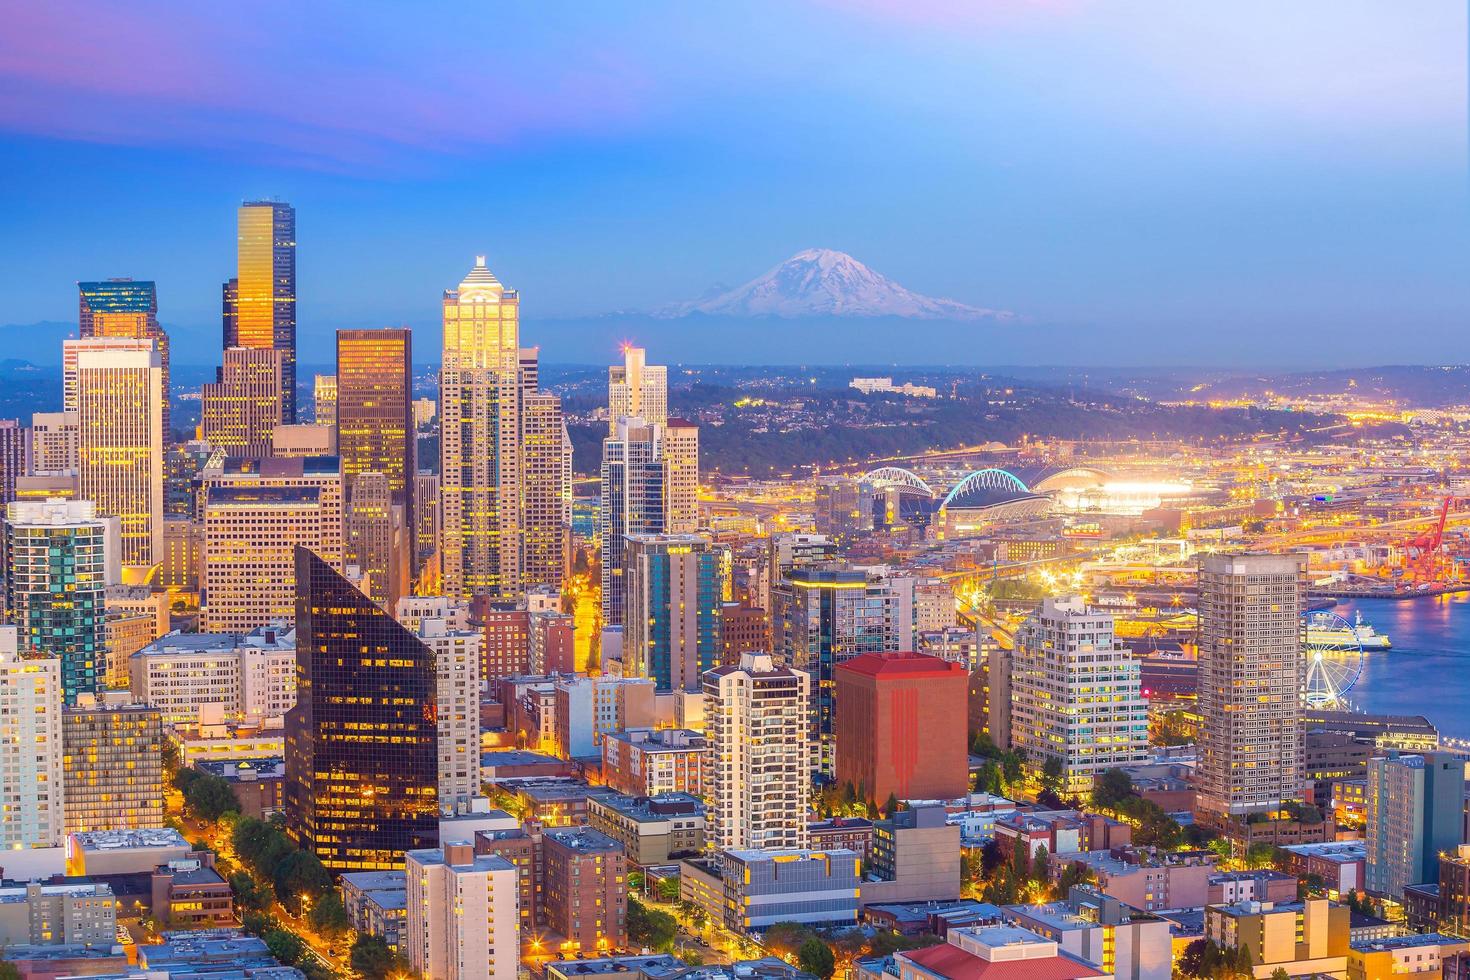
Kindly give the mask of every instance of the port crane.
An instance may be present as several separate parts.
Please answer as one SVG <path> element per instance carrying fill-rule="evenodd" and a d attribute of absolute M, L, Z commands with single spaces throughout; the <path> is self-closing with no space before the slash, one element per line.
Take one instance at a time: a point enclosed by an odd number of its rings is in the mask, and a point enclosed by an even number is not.
<path fill-rule="evenodd" d="M 1444 581 L 1445 557 L 1442 550 L 1444 533 L 1451 507 L 1463 499 L 1448 494 L 1441 503 L 1437 520 L 1428 530 L 1398 545 L 1406 552 L 1404 572 L 1405 581 L 1412 584 L 1431 584 Z"/>

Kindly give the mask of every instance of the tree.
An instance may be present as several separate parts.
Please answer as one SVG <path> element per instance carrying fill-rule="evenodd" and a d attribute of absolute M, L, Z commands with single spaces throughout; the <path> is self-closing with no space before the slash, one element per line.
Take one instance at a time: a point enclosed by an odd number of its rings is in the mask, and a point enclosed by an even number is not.
<path fill-rule="evenodd" d="M 627 927 L 630 940 L 637 945 L 660 951 L 671 949 L 677 935 L 678 927 L 674 917 L 661 910 L 650 907 L 630 896 L 628 901 L 627 920 Z"/>
<path fill-rule="evenodd" d="M 192 768 L 180 768 L 172 770 L 171 783 L 174 789 L 181 793 L 186 793 L 190 786 L 199 779 L 204 778 L 205 774 L 199 770 Z"/>
<path fill-rule="evenodd" d="M 391 949 L 382 937 L 361 934 L 353 943 L 349 956 L 351 968 L 366 980 L 384 980 L 388 977 L 406 973 L 410 968 L 406 959 Z"/>
<path fill-rule="evenodd" d="M 222 778 L 211 774 L 200 774 L 183 791 L 185 805 L 193 816 L 202 821 L 210 822 L 217 821 L 227 813 L 239 811 L 239 803 L 229 783 Z"/>
<path fill-rule="evenodd" d="M 686 965 L 697 967 L 703 965 L 703 957 L 696 949 L 690 948 L 684 948 L 677 954 L 677 958 Z"/>
<path fill-rule="evenodd" d="M 988 757 L 976 776 L 976 791 L 997 795 L 1002 795 L 1003 791 L 1001 766 L 993 759 Z"/>
<path fill-rule="evenodd" d="M 1177 966 L 1180 973 L 1186 976 L 1198 978 L 1204 976 L 1203 968 L 1206 952 L 1213 945 L 1207 940 L 1202 938 L 1193 941 L 1186 945 L 1179 957 Z"/>
<path fill-rule="evenodd" d="M 265 933 L 262 938 L 271 954 L 283 964 L 289 966 L 296 965 L 305 955 L 306 943 L 294 933 L 281 929 L 274 929 Z"/>
<path fill-rule="evenodd" d="M 821 980 L 830 980 L 836 969 L 835 957 L 829 945 L 815 935 L 803 942 L 798 952 L 797 959 L 799 968 Z"/>
<path fill-rule="evenodd" d="M 1270 868 L 1275 860 L 1275 845 L 1265 842 L 1256 842 L 1247 847 L 1244 857 L 1244 862 L 1247 868 L 1253 870 Z"/>
<path fill-rule="evenodd" d="M 1290 980 L 1290 975 L 1284 967 L 1276 967 L 1272 972 L 1270 976 L 1272 980 Z"/>
<path fill-rule="evenodd" d="M 319 898 L 312 906 L 307 919 L 315 931 L 328 940 L 335 941 L 345 934 L 351 927 L 351 923 L 341 899 L 335 890 L 331 890 Z"/>
<path fill-rule="evenodd" d="M 1065 778 L 1065 768 L 1060 758 L 1050 756 L 1045 759 L 1041 769 L 1040 778 L 1041 788 L 1045 791 L 1049 791 L 1053 794 L 1059 794 Z"/>
<path fill-rule="evenodd" d="M 272 900 L 269 892 L 260 886 L 254 877 L 246 871 L 241 870 L 232 874 L 228 880 L 234 894 L 235 904 L 243 912 L 259 912 L 268 908 Z"/>
<path fill-rule="evenodd" d="M 808 927 L 799 923 L 786 921 L 772 924 L 767 930 L 763 938 L 763 944 L 773 951 L 786 956 L 795 955 L 808 939 L 816 934 Z"/>
<path fill-rule="evenodd" d="M 1091 801 L 1093 806 L 1100 809 L 1114 809 L 1124 800 L 1134 795 L 1133 784 L 1127 774 L 1115 767 L 1107 770 L 1096 779 L 1091 794 Z"/>
<path fill-rule="evenodd" d="M 678 900 L 679 896 L 679 882 L 677 878 L 671 877 L 660 879 L 657 886 L 657 895 L 660 901 L 667 902 L 673 902 Z"/>
<path fill-rule="evenodd" d="M 1023 750 L 1015 750 L 1010 752 L 1003 753 L 1001 757 L 1001 766 L 1004 783 L 1008 786 L 1014 786 L 1021 781 L 1023 774 Z"/>
<path fill-rule="evenodd" d="M 326 893 L 332 884 L 330 875 L 315 854 L 306 851 L 292 850 L 276 867 L 273 879 L 277 899 L 292 910 L 299 910 L 301 897 L 316 898 Z"/>
<path fill-rule="evenodd" d="M 1037 850 L 1031 864 L 1030 877 L 1045 886 L 1049 881 L 1049 854 L 1047 846 L 1042 843 Z"/>
<path fill-rule="evenodd" d="M 1234 967 L 1237 975 L 1242 977 L 1249 978 L 1253 976 L 1253 970 L 1254 966 L 1253 959 L 1249 946 L 1242 944 L 1235 948 L 1235 956 Z"/>
<path fill-rule="evenodd" d="M 1017 839 L 1012 841 L 1011 869 L 1017 881 L 1024 881 L 1030 878 L 1030 853 L 1028 844 L 1023 840 Z"/>
<path fill-rule="evenodd" d="M 17 967 L 13 963 L 5 961 L 0 961 L 0 980 L 22 980 L 22 975 Z"/>

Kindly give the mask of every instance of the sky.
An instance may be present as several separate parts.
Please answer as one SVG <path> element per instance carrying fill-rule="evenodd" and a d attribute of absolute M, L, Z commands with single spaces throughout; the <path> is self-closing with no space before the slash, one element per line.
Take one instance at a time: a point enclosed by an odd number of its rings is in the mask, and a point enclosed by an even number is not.
<path fill-rule="evenodd" d="M 1023 358 L 1054 363 L 1312 365 L 1457 361 L 1470 304 L 1470 182 L 1466 161 L 1466 4 L 1449 0 L 1231 0 L 826 0 L 594 3 L 112 3 L 0 0 L 0 174 L 6 190 L 0 245 L 0 337 L 39 321 L 74 321 L 76 280 L 122 275 L 154 279 L 180 364 L 217 360 L 219 283 L 233 273 L 235 208 L 242 199 L 283 198 L 298 208 L 299 327 L 303 361 L 326 357 L 336 327 L 412 325 L 421 360 L 436 350 L 440 298 L 482 253 L 502 281 L 521 290 L 524 332 L 550 362 L 603 363 L 620 333 L 656 332 L 666 358 L 784 363 L 807 355 L 867 364 L 906 358 L 937 364 Z M 1018 313 L 1013 323 L 966 325 L 897 355 L 879 331 L 813 325 L 752 331 L 740 344 L 698 323 L 650 327 L 635 315 L 752 278 L 801 249 L 841 249 L 915 291 Z"/>

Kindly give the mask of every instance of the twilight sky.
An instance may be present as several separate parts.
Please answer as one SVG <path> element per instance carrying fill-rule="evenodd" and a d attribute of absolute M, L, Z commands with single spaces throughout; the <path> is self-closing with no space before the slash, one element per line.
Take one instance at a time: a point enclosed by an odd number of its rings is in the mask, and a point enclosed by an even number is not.
<path fill-rule="evenodd" d="M 968 325 L 974 348 L 917 358 L 933 362 L 1097 357 L 1108 363 L 1355 363 L 1460 361 L 1470 300 L 1470 183 L 1466 162 L 1466 4 L 1457 0 L 822 0 L 596 3 L 107 3 L 0 0 L 0 171 L 6 191 L 0 238 L 0 324 L 75 319 L 75 280 L 120 275 L 158 279 L 162 320 L 179 331 L 179 363 L 216 361 L 219 282 L 232 273 L 235 205 L 243 198 L 278 196 L 298 207 L 301 356 L 321 355 L 336 326 L 414 325 L 421 360 L 437 346 L 438 299 L 483 251 L 502 280 L 521 290 L 527 332 L 549 361 L 601 362 L 612 354 L 585 336 L 560 350 L 535 324 L 660 306 L 756 276 L 803 247 L 840 248 L 916 291 L 1022 314 L 1015 325 Z M 725 360 L 784 360 L 774 340 L 768 349 L 730 351 Z M 851 349 L 833 359 L 881 362 L 888 352 Z"/>

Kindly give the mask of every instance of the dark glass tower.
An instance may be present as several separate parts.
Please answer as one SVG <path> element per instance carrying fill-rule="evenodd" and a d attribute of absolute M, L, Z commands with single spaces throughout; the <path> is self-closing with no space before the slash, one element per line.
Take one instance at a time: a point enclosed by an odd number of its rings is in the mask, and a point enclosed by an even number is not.
<path fill-rule="evenodd" d="M 154 281 L 138 281 L 128 278 L 115 278 L 102 281 L 78 282 L 79 300 L 79 336 L 83 338 L 106 337 L 154 340 L 159 353 L 163 375 L 163 429 L 166 439 L 170 431 L 170 340 L 158 322 L 156 287 Z"/>
<path fill-rule="evenodd" d="M 287 715 L 285 805 L 288 832 L 301 847 L 313 851 L 328 868 L 336 872 L 401 868 L 405 850 L 438 847 L 436 660 L 433 652 L 314 553 L 296 548 L 298 703 Z"/>

